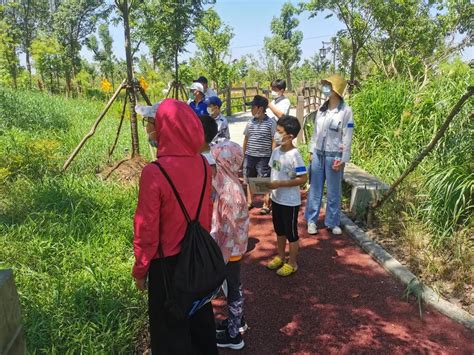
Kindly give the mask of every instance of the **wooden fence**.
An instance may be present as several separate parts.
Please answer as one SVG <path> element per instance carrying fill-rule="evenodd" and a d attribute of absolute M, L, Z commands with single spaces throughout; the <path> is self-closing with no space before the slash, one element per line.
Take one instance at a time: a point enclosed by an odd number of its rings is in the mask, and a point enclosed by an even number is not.
<path fill-rule="evenodd" d="M 241 86 L 236 87 L 230 86 L 219 92 L 219 96 L 223 98 L 223 105 L 222 109 L 225 110 L 227 116 L 231 116 L 234 108 L 236 108 L 240 111 L 246 112 L 249 108 L 244 103 L 251 101 L 255 95 L 260 95 L 268 97 L 271 90 L 270 87 L 263 86 L 256 82 L 254 86 L 247 86 L 244 82 Z M 311 84 L 303 82 L 302 86 L 295 91 L 285 91 L 288 96 L 297 96 L 297 111 L 298 113 L 298 107 L 302 105 L 298 100 L 302 100 L 303 114 L 310 112 L 311 110 L 315 111 L 323 101 L 320 90 L 319 84 Z"/>

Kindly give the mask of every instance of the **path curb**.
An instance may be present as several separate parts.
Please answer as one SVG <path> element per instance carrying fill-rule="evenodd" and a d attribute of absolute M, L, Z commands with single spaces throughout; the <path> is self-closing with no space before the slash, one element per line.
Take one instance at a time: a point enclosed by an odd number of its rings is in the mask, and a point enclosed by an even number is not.
<path fill-rule="evenodd" d="M 359 245 L 363 249 L 385 269 L 399 280 L 406 286 L 410 288 L 411 292 L 421 299 L 427 304 L 431 306 L 443 314 L 474 331 L 474 316 L 444 299 L 440 295 L 436 293 L 429 287 L 423 284 L 419 279 L 378 244 L 367 236 L 368 235 L 351 220 L 346 215 L 341 213 L 341 224 L 343 228 Z"/>

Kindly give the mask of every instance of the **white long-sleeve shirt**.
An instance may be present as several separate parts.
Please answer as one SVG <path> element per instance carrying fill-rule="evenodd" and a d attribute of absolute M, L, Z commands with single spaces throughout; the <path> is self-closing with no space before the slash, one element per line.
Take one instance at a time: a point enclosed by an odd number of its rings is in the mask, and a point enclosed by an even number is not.
<path fill-rule="evenodd" d="M 341 162 L 349 162 L 350 158 L 354 124 L 352 109 L 343 102 L 340 106 L 334 109 L 329 109 L 323 112 L 318 111 L 315 119 L 314 130 L 311 140 L 309 150 L 312 153 L 320 152 L 341 155 Z"/>

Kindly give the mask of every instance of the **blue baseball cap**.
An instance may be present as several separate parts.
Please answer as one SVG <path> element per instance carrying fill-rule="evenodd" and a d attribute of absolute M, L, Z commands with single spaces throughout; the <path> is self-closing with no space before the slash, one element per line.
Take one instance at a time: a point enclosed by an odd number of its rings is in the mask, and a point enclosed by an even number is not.
<path fill-rule="evenodd" d="M 212 96 L 206 99 L 208 105 L 212 104 L 213 105 L 218 105 L 216 106 L 221 107 L 222 103 L 222 101 L 216 96 Z"/>

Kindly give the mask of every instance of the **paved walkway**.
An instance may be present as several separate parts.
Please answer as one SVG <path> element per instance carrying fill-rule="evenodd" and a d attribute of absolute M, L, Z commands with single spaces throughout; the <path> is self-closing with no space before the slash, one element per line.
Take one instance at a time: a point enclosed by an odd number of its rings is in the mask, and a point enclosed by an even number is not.
<path fill-rule="evenodd" d="M 345 354 L 351 353 L 392 354 L 420 353 L 427 354 L 474 354 L 474 333 L 430 308 L 423 308 L 423 319 L 419 315 L 418 303 L 412 298 L 407 302 L 403 296 L 404 287 L 389 276 L 371 257 L 366 254 L 347 236 L 333 236 L 323 228 L 317 236 L 306 235 L 304 223 L 299 223 L 301 247 L 298 272 L 290 277 L 282 279 L 272 271 L 265 269 L 265 265 L 274 254 L 276 241 L 270 216 L 260 216 L 254 208 L 251 212 L 251 224 L 249 236 L 249 250 L 242 262 L 242 277 L 246 301 L 245 316 L 250 328 L 244 336 L 246 346 L 240 353 L 245 354 Z M 223 299 L 218 299 L 215 303 L 217 317 L 224 317 Z M 232 354 L 236 351 L 224 350 L 220 354 Z"/>
<path fill-rule="evenodd" d="M 250 111 L 245 112 L 241 112 L 229 117 L 229 128 L 231 140 L 241 145 L 242 147 L 244 138 L 243 133 L 246 125 L 249 119 L 252 118 Z M 294 116 L 296 115 L 296 109 L 291 109 L 290 114 Z"/>
<path fill-rule="evenodd" d="M 242 277 L 246 301 L 245 316 L 250 328 L 245 335 L 246 347 L 239 353 L 246 354 L 350 354 L 354 353 L 391 354 L 421 353 L 426 354 L 474 354 L 474 333 L 430 308 L 423 308 L 423 318 L 419 316 L 418 302 L 411 297 L 408 301 L 403 297 L 404 287 L 389 276 L 385 270 L 363 251 L 347 235 L 333 236 L 324 228 L 315 236 L 307 235 L 301 211 L 299 218 L 299 227 L 301 246 L 298 272 L 291 277 L 281 278 L 272 271 L 266 269 L 265 265 L 274 254 L 276 241 L 270 216 L 259 216 L 257 208 L 252 210 L 249 237 L 249 250 L 242 262 Z M 251 115 L 242 113 L 231 118 L 230 129 L 231 139 L 242 145 L 245 125 Z M 215 303 L 217 317 L 223 317 L 225 312 L 224 301 L 219 298 Z M 237 351 L 225 350 L 220 354 L 231 354 Z"/>

